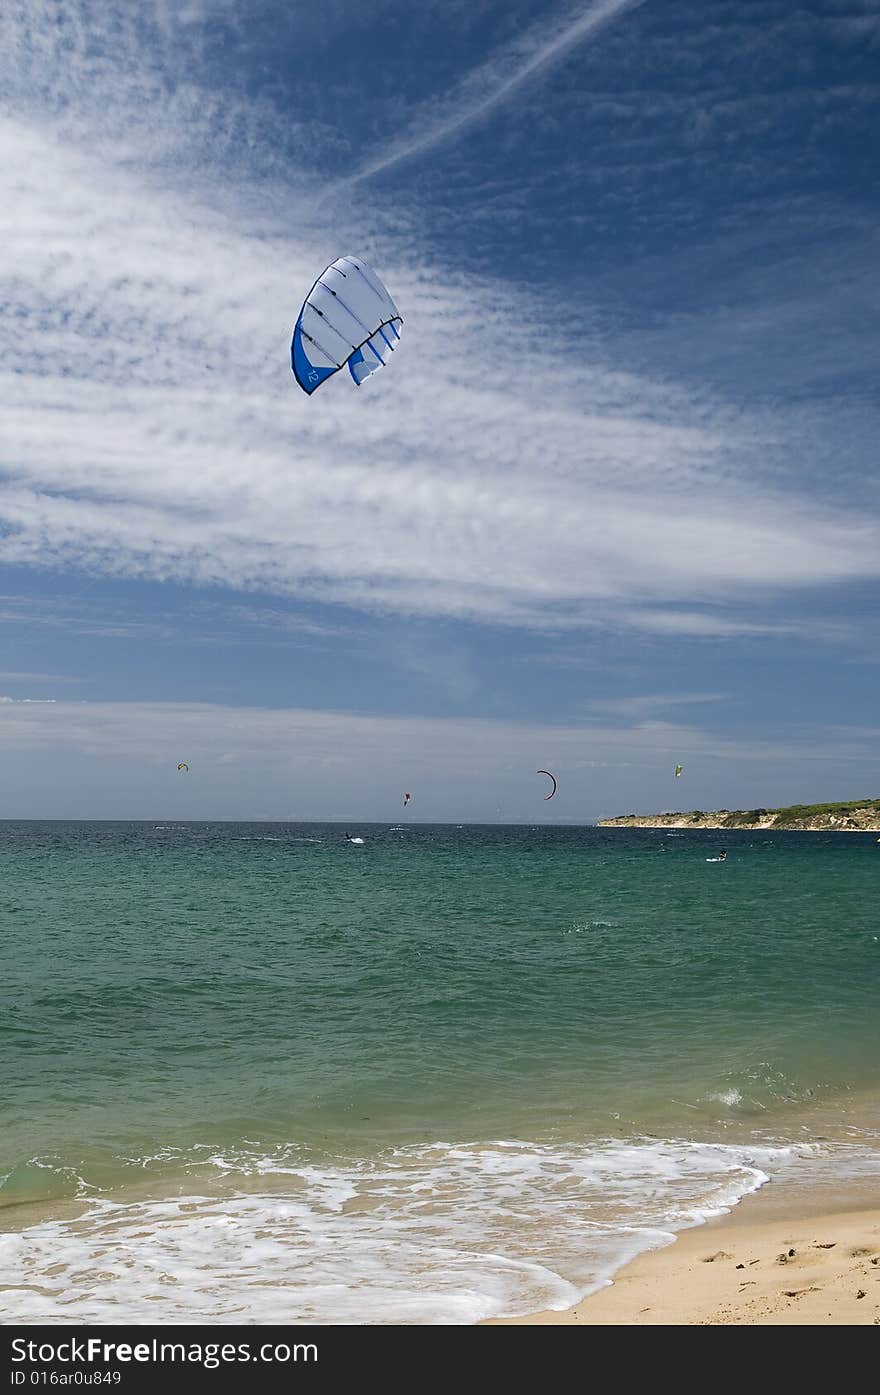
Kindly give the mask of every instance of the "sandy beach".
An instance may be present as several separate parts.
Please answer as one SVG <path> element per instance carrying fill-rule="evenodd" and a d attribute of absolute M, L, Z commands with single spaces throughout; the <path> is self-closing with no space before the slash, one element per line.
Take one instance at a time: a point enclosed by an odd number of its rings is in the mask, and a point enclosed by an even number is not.
<path fill-rule="evenodd" d="M 751 1209 L 748 1202 L 731 1215 L 684 1233 L 670 1246 L 643 1254 L 619 1272 L 613 1283 L 569 1309 L 499 1321 L 505 1324 L 569 1325 L 880 1325 L 880 1209 L 863 1209 L 797 1218 L 763 1219 L 760 1204 Z"/>

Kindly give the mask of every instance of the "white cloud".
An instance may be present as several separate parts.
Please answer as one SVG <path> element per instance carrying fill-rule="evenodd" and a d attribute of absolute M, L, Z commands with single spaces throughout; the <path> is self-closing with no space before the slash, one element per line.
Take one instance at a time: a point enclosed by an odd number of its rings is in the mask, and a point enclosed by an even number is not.
<path fill-rule="evenodd" d="M 525 83 L 552 68 L 586 40 L 622 14 L 643 4 L 645 0 L 595 0 L 585 8 L 581 6 L 554 24 L 546 15 L 504 52 L 496 53 L 480 67 L 467 73 L 456 91 L 433 104 L 430 111 L 415 119 L 410 130 L 393 141 L 390 146 L 351 175 L 332 186 L 324 197 L 329 197 L 430 149 L 452 136 L 457 136 L 474 122 L 488 115 L 510 99 Z"/>
<path fill-rule="evenodd" d="M 79 677 L 38 672 L 8 671 L 0 671 L 0 681 L 19 682 L 47 681 L 69 683 L 78 683 L 84 681 Z"/>
<path fill-rule="evenodd" d="M 629 695 L 599 700 L 591 700 L 589 706 L 591 710 L 625 717 L 638 718 L 654 712 L 666 710 L 673 707 L 729 701 L 730 694 L 694 692 L 690 693 Z"/>
<path fill-rule="evenodd" d="M 556 322 L 542 299 L 505 280 L 477 282 L 422 263 L 389 235 L 362 250 L 376 258 L 408 320 L 395 364 L 358 392 L 340 376 L 307 401 L 287 369 L 288 338 L 298 299 L 329 252 L 311 221 L 290 209 L 283 236 L 249 214 L 250 194 L 221 213 L 180 189 L 188 168 L 179 161 L 162 179 L 144 152 L 142 92 L 132 79 L 134 118 L 115 143 L 83 92 L 109 82 L 113 103 L 124 106 L 126 85 L 111 61 L 100 68 L 81 39 L 64 70 L 69 107 L 18 108 L 0 124 L 3 190 L 0 230 L 5 250 L 0 381 L 5 410 L 0 463 L 0 557 L 8 562 L 275 592 L 381 611 L 550 628 L 619 620 L 664 633 L 780 633 L 785 627 L 735 618 L 735 605 L 765 599 L 767 591 L 824 585 L 880 573 L 880 530 L 876 517 L 765 482 L 771 432 L 782 429 L 657 377 L 612 371 L 570 307 Z M 285 190 L 267 183 L 265 205 Z M 722 604 L 718 618 L 693 608 Z"/>

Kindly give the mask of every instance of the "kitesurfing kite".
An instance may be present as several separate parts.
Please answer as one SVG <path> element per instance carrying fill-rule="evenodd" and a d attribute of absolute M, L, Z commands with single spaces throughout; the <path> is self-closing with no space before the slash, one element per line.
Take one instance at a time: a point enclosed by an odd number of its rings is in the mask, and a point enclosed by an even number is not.
<path fill-rule="evenodd" d="M 557 789 L 557 782 L 555 776 L 550 772 L 546 770 L 539 770 L 535 773 L 546 775 L 552 782 L 553 787 L 549 794 L 545 795 L 543 799 L 547 800 L 551 799 L 555 794 Z"/>
<path fill-rule="evenodd" d="M 683 766 L 680 764 L 676 764 L 675 769 L 675 777 L 677 778 L 681 776 L 683 771 Z"/>
<path fill-rule="evenodd" d="M 189 772 L 189 766 L 184 762 L 180 762 L 177 767 L 178 772 L 184 771 Z"/>
<path fill-rule="evenodd" d="M 403 807 L 406 808 L 412 798 L 411 793 L 407 792 L 404 797 L 404 803 Z"/>
<path fill-rule="evenodd" d="M 310 395 L 328 378 L 347 365 L 357 386 L 387 362 L 399 339 L 403 321 L 389 293 L 374 271 L 357 257 L 343 256 L 324 269 L 308 294 L 297 319 L 291 345 L 291 368 L 301 388 Z"/>

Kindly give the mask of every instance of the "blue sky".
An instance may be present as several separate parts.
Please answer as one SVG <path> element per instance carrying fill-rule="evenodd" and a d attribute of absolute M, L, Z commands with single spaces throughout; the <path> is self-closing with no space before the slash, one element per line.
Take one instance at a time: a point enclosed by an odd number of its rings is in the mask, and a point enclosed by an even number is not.
<path fill-rule="evenodd" d="M 880 571 L 878 336 L 880 5 L 873 0 L 464 3 L 152 3 L 10 0 L 0 21 L 3 421 L 0 452 L 0 816 L 397 819 L 404 789 L 418 819 L 582 820 L 633 809 L 735 806 L 880 793 L 877 582 Z M 348 250 L 364 256 L 386 280 L 407 322 L 395 363 L 357 391 L 343 374 L 307 400 L 288 371 L 288 342 L 299 301 L 324 264 Z M 556 770 L 560 794 L 544 804 L 537 766 Z"/>

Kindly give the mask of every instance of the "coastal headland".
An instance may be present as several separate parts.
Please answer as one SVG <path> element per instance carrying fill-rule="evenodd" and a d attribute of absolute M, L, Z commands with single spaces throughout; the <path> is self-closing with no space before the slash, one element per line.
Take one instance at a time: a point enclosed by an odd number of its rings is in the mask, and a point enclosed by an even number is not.
<path fill-rule="evenodd" d="M 880 832 L 880 798 L 821 804 L 739 810 L 722 809 L 711 812 L 696 810 L 685 812 L 665 812 L 654 814 L 631 814 L 597 820 L 599 827 L 659 828 L 723 830 L 784 830 L 801 831 Z"/>

